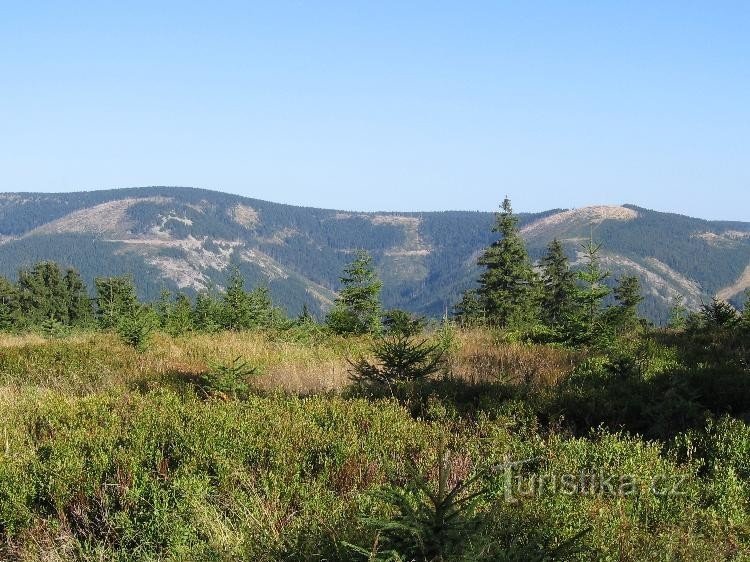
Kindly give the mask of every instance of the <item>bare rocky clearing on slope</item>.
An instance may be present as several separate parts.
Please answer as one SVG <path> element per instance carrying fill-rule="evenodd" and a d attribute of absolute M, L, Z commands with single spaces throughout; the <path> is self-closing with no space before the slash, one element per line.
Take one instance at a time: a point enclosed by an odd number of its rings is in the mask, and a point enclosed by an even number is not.
<path fill-rule="evenodd" d="M 594 225 L 599 224 L 607 220 L 628 221 L 638 218 L 638 213 L 634 210 L 621 206 L 591 206 L 578 209 L 563 211 L 535 221 L 522 228 L 521 233 L 526 237 L 533 237 L 543 235 L 548 231 L 560 226 L 570 224 L 590 224 Z"/>
<path fill-rule="evenodd" d="M 134 222 L 127 216 L 127 210 L 135 204 L 147 202 L 162 204 L 172 202 L 170 198 L 156 196 L 158 197 L 128 198 L 120 199 L 100 204 L 73 212 L 30 231 L 25 236 L 38 234 L 87 233 L 96 235 L 107 234 L 115 234 L 124 235 L 129 234 Z"/>
<path fill-rule="evenodd" d="M 750 264 L 749 264 L 735 283 L 718 291 L 716 295 L 718 299 L 728 300 L 740 294 L 747 289 L 750 288 Z"/>

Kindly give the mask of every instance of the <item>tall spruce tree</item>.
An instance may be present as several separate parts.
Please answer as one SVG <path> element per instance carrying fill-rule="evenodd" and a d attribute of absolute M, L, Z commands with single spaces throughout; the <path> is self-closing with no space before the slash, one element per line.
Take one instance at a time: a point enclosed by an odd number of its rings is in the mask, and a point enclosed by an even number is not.
<path fill-rule="evenodd" d="M 273 305 L 269 289 L 264 286 L 258 286 L 248 293 L 249 328 L 272 328 L 278 326 L 282 320 L 283 315 L 279 309 Z"/>
<path fill-rule="evenodd" d="M 103 329 L 115 328 L 124 319 L 133 318 L 137 313 L 139 305 L 132 277 L 128 276 L 114 276 L 95 279 L 96 298 L 95 296 L 98 322 Z"/>
<path fill-rule="evenodd" d="M 551 327 L 558 327 L 562 325 L 572 311 L 575 305 L 576 275 L 570 268 L 569 261 L 562 244 L 558 239 L 554 239 L 549 245 L 546 253 L 541 261 L 543 294 L 541 312 L 542 320 Z"/>
<path fill-rule="evenodd" d="M 382 285 L 374 269 L 371 256 L 366 251 L 358 251 L 354 260 L 345 268 L 340 280 L 342 287 L 332 309 L 326 317 L 326 324 L 336 333 L 349 333 L 358 334 L 378 332 L 380 328 L 381 305 L 380 296 Z"/>
<path fill-rule="evenodd" d="M 88 292 L 86 285 L 78 272 L 73 269 L 68 269 L 65 274 L 64 279 L 67 295 L 68 319 L 71 326 L 86 327 L 90 327 L 93 323 L 93 313 L 92 300 Z"/>
<path fill-rule="evenodd" d="M 23 269 L 19 270 L 18 288 L 21 311 L 28 323 L 34 325 L 40 325 L 46 321 L 52 321 L 66 325 L 69 324 L 68 307 L 68 292 L 62 272 L 56 263 L 49 261 L 44 261 L 36 264 L 29 269 Z"/>
<path fill-rule="evenodd" d="M 582 246 L 585 260 L 585 266 L 576 272 L 578 283 L 575 294 L 576 305 L 567 322 L 567 337 L 571 344 L 592 344 L 602 342 L 608 335 L 608 325 L 604 318 L 602 307 L 602 302 L 611 292 L 610 288 L 605 285 L 604 281 L 610 276 L 610 272 L 603 270 L 600 263 L 600 253 L 601 245 L 594 242 L 592 236 L 587 243 Z"/>
<path fill-rule="evenodd" d="M 499 233 L 501 237 L 486 250 L 477 263 L 486 269 L 480 276 L 477 294 L 480 305 L 489 323 L 501 327 L 507 327 L 533 323 L 537 320 L 539 304 L 539 281 L 530 261 L 525 245 L 518 228 L 518 220 L 513 213 L 510 200 L 506 197 L 501 206 L 493 231 Z"/>
<path fill-rule="evenodd" d="M 251 315 L 250 304 L 247 292 L 245 290 L 245 280 L 236 267 L 232 272 L 225 292 L 222 301 L 222 328 L 237 331 L 249 328 L 251 323 Z"/>
<path fill-rule="evenodd" d="M 222 310 L 221 304 L 207 292 L 202 292 L 197 295 L 194 308 L 192 314 L 192 323 L 195 329 L 206 332 L 215 332 L 221 328 Z"/>
<path fill-rule="evenodd" d="M 638 306 L 643 300 L 639 278 L 630 274 L 621 278 L 614 289 L 613 294 L 616 304 L 611 310 L 610 318 L 616 331 L 622 333 L 636 328 L 638 324 Z"/>

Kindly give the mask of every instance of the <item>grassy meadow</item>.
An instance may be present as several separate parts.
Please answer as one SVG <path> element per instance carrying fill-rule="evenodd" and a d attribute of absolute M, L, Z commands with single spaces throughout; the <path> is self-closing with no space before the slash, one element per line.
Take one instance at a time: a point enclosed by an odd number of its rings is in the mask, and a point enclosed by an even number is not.
<path fill-rule="evenodd" d="M 157 333 L 147 351 L 138 352 L 110 334 L 80 332 L 58 338 L 0 335 L 0 560 L 399 560 L 388 523 L 429 503 L 429 492 L 443 488 L 473 499 L 460 510 L 460 539 L 451 539 L 448 524 L 442 553 L 445 560 L 750 560 L 750 428 L 742 419 L 750 403 L 745 374 L 684 368 L 678 348 L 655 338 L 633 344 L 634 367 L 611 355 L 505 341 L 499 333 L 481 329 L 452 331 L 442 372 L 431 379 L 394 392 L 378 392 L 350 385 L 348 360 L 370 352 L 369 337 L 342 337 L 300 330 L 231 332 L 173 337 Z M 204 373 L 238 358 L 255 368 L 248 390 L 238 395 L 205 388 Z"/>

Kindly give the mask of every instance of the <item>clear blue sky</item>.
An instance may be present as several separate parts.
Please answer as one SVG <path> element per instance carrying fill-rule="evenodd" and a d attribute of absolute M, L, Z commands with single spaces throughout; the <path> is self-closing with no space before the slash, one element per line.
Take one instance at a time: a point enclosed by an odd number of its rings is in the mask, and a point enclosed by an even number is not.
<path fill-rule="evenodd" d="M 0 191 L 61 191 L 145 185 L 188 185 L 217 189 L 281 202 L 358 210 L 494 209 L 506 193 L 519 211 L 623 202 L 710 218 L 750 219 L 750 2 L 591 2 L 291 1 L 262 2 L 7 2 L 0 13 Z"/>

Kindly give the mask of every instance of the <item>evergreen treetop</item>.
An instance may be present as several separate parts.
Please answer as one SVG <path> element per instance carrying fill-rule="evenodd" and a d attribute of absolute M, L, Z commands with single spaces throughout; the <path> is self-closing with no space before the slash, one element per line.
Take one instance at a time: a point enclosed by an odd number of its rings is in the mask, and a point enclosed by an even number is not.
<path fill-rule="evenodd" d="M 500 237 L 487 248 L 477 263 L 486 269 L 480 276 L 477 294 L 480 305 L 489 323 L 501 327 L 534 323 L 538 314 L 539 294 L 538 277 L 534 271 L 528 255 L 524 241 L 518 229 L 518 219 L 513 213 L 510 200 L 506 197 L 497 216 L 493 232 L 499 233 Z"/>
<path fill-rule="evenodd" d="M 354 260 L 346 266 L 340 279 L 342 287 L 332 309 L 327 316 L 326 322 L 332 330 L 338 333 L 359 333 L 378 332 L 380 328 L 381 303 L 380 298 L 382 283 L 378 278 L 373 265 L 371 256 L 366 251 L 358 251 Z"/>

